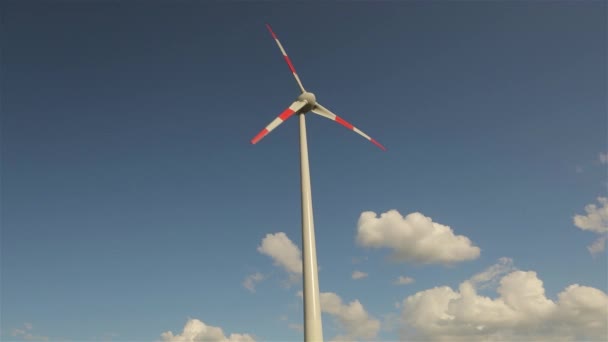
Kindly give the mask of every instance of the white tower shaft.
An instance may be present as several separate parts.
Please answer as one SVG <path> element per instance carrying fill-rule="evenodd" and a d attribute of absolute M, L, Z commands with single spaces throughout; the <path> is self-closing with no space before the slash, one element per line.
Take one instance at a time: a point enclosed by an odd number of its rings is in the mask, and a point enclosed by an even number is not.
<path fill-rule="evenodd" d="M 311 188 L 305 118 L 304 114 L 311 111 L 316 114 L 332 120 L 362 136 L 383 150 L 386 150 L 381 144 L 342 118 L 333 113 L 328 109 L 316 102 L 316 98 L 314 94 L 306 91 L 290 59 L 270 25 L 266 24 L 269 31 L 279 48 L 302 93 L 293 103 L 251 140 L 251 144 L 256 144 L 274 129 L 295 114 L 300 114 L 300 142 L 301 176 L 302 231 L 303 257 L 303 291 L 304 313 L 304 333 L 306 342 L 322 342 L 323 340 L 318 273 L 312 203 Z"/>
<path fill-rule="evenodd" d="M 317 264 L 316 247 L 314 227 L 310 176 L 307 141 L 305 115 L 300 113 L 300 148 L 301 170 L 301 189 L 302 223 L 303 263 L 303 291 L 304 313 L 304 330 L 306 342 L 322 342 L 323 340 L 320 299 Z"/>

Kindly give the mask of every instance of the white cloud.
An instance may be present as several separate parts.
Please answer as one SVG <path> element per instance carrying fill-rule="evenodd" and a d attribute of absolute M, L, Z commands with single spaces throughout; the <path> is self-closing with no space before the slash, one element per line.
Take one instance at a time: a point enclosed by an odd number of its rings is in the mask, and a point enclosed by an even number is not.
<path fill-rule="evenodd" d="M 608 234 L 608 198 L 602 197 L 598 197 L 599 207 L 595 204 L 589 204 L 585 206 L 586 215 L 575 215 L 573 221 L 575 226 L 582 230 L 594 232 L 595 233 L 604 235 L 599 238 L 591 245 L 587 247 L 591 254 L 596 254 L 605 250 L 606 238 L 606 234 Z"/>
<path fill-rule="evenodd" d="M 558 301 L 552 301 L 546 297 L 543 283 L 533 271 L 514 271 L 502 277 L 497 291 L 498 297 L 494 298 L 478 295 L 473 281 L 464 281 L 456 291 L 446 286 L 434 288 L 419 292 L 406 298 L 403 302 L 402 318 L 405 325 L 402 338 L 414 331 L 418 334 L 414 338 L 441 341 L 550 340 L 586 340 L 605 339 L 608 332 L 608 295 L 597 289 L 576 284 L 568 287 L 558 295 Z"/>
<path fill-rule="evenodd" d="M 606 244 L 607 236 L 604 236 L 597 238 L 591 245 L 587 247 L 588 251 L 593 255 L 603 252 L 605 250 Z"/>
<path fill-rule="evenodd" d="M 11 336 L 18 340 L 31 341 L 50 341 L 48 336 L 37 335 L 32 333 L 33 327 L 32 323 L 24 323 L 23 328 L 17 329 L 12 329 Z"/>
<path fill-rule="evenodd" d="M 322 312 L 329 314 L 336 318 L 341 328 L 347 334 L 334 337 L 331 341 L 373 340 L 377 338 L 378 333 L 380 329 L 380 321 L 370 316 L 361 303 L 356 299 L 348 304 L 343 304 L 342 300 L 337 294 L 330 292 L 324 292 L 320 294 L 320 302 Z M 303 298 L 303 291 L 297 291 L 296 296 Z"/>
<path fill-rule="evenodd" d="M 475 275 L 469 280 L 477 289 L 481 289 L 490 287 L 495 285 L 500 278 L 502 276 L 515 270 L 516 270 L 513 264 L 513 259 L 504 257 L 500 258 L 497 264 L 491 266 L 482 272 Z"/>
<path fill-rule="evenodd" d="M 253 337 L 248 334 L 230 334 L 230 336 L 226 337 L 222 329 L 218 327 L 207 325 L 203 322 L 197 319 L 189 319 L 185 325 L 181 334 L 175 335 L 170 331 L 165 332 L 161 334 L 162 341 L 169 342 L 193 342 L 197 341 L 214 342 L 254 342 Z"/>
<path fill-rule="evenodd" d="M 357 270 L 352 273 L 352 279 L 358 280 L 363 278 L 368 277 L 368 274 Z"/>
<path fill-rule="evenodd" d="M 264 275 L 258 272 L 255 273 L 248 276 L 247 276 L 243 282 L 243 286 L 251 292 L 255 292 L 255 288 L 256 284 L 260 282 L 264 279 Z"/>
<path fill-rule="evenodd" d="M 288 324 L 288 328 L 299 332 L 303 332 L 304 330 L 304 328 L 302 324 L 290 323 Z"/>
<path fill-rule="evenodd" d="M 410 284 L 414 282 L 414 279 L 410 277 L 404 276 L 399 276 L 394 282 L 395 285 L 405 285 Z"/>
<path fill-rule="evenodd" d="M 594 204 L 589 204 L 585 206 L 586 215 L 575 215 L 573 221 L 574 221 L 574 225 L 583 230 L 588 230 L 597 233 L 608 233 L 608 198 L 598 197 L 599 207 Z"/>
<path fill-rule="evenodd" d="M 608 152 L 604 153 L 600 152 L 599 155 L 599 160 L 601 164 L 608 164 Z"/>
<path fill-rule="evenodd" d="M 260 246 L 256 249 L 261 253 L 271 257 L 273 260 L 275 265 L 283 268 L 290 275 L 290 279 L 293 283 L 302 273 L 302 258 L 300 249 L 288 238 L 286 234 L 282 232 L 279 232 L 275 234 L 267 234 L 263 239 Z"/>
<path fill-rule="evenodd" d="M 472 244 L 469 238 L 461 235 L 455 235 L 450 227 L 434 222 L 428 217 L 416 212 L 403 217 L 397 210 L 391 210 L 377 217 L 376 213 L 369 211 L 361 213 L 358 223 L 357 241 L 361 246 L 377 248 L 392 248 L 394 259 L 400 261 L 424 263 L 434 263 L 449 264 L 478 258 L 480 254 L 480 249 Z"/>
<path fill-rule="evenodd" d="M 361 303 L 357 299 L 347 304 L 343 304 L 341 299 L 336 293 L 326 292 L 320 294 L 321 307 L 322 311 L 335 317 L 339 323 L 340 326 L 346 335 L 337 336 L 333 340 L 337 341 L 350 340 L 376 340 L 380 327 L 380 321 L 370 316 Z"/>

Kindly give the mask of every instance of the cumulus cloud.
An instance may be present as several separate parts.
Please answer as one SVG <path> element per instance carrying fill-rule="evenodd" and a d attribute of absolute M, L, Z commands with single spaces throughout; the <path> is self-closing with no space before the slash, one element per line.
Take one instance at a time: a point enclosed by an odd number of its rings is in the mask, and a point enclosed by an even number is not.
<path fill-rule="evenodd" d="M 414 282 L 414 279 L 410 277 L 404 276 L 399 276 L 394 282 L 395 285 L 405 285 L 410 284 Z"/>
<path fill-rule="evenodd" d="M 300 249 L 288 238 L 286 234 L 282 232 L 279 232 L 275 234 L 267 234 L 263 239 L 260 245 L 257 249 L 260 253 L 264 254 L 272 258 L 275 265 L 281 267 L 290 275 L 290 279 L 292 282 L 298 279 L 298 276 L 302 274 L 302 258 Z"/>
<path fill-rule="evenodd" d="M 352 273 L 352 279 L 358 280 L 363 278 L 368 277 L 368 274 L 357 270 Z"/>
<path fill-rule="evenodd" d="M 602 197 L 598 197 L 599 207 L 595 204 L 589 204 L 585 206 L 586 215 L 575 215 L 573 221 L 574 221 L 574 225 L 581 229 L 597 233 L 608 233 L 608 198 Z"/>
<path fill-rule="evenodd" d="M 575 215 L 573 221 L 575 226 L 582 230 L 588 231 L 603 235 L 593 242 L 588 248 L 589 252 L 593 254 L 599 253 L 605 250 L 606 237 L 608 233 L 608 198 L 602 197 L 598 197 L 599 206 L 595 204 L 587 204 L 584 209 L 587 215 Z"/>
<path fill-rule="evenodd" d="M 197 341 L 214 342 L 256 342 L 250 334 L 238 334 L 234 333 L 227 337 L 225 336 L 223 331 L 221 328 L 208 325 L 197 319 L 189 319 L 185 325 L 181 334 L 175 335 L 170 330 L 161 334 L 161 339 L 165 342 L 193 342 Z"/>
<path fill-rule="evenodd" d="M 321 307 L 322 311 L 331 315 L 336 318 L 345 335 L 336 336 L 333 341 L 372 340 L 377 340 L 377 336 L 380 329 L 380 321 L 370 316 L 361 303 L 357 299 L 347 304 L 343 304 L 342 300 L 337 294 L 330 292 L 320 293 Z"/>
<path fill-rule="evenodd" d="M 258 272 L 255 273 L 248 276 L 247 276 L 243 282 L 243 286 L 248 290 L 253 293 L 255 290 L 256 283 L 258 283 L 264 280 L 264 275 Z"/>
<path fill-rule="evenodd" d="M 390 248 L 393 252 L 393 258 L 398 261 L 425 263 L 432 263 L 449 264 L 478 258 L 480 254 L 479 247 L 474 246 L 469 238 L 461 235 L 455 235 L 453 230 L 449 227 L 432 221 L 432 219 L 416 212 L 403 217 L 397 210 L 391 210 L 377 217 L 376 213 L 369 211 L 361 213 L 358 223 L 357 241 L 360 246 L 375 248 Z"/>
<path fill-rule="evenodd" d="M 543 283 L 533 271 L 524 272 L 519 270 L 510 272 L 501 279 L 497 290 L 498 296 L 494 298 L 479 295 L 474 283 L 470 280 L 461 283 L 457 291 L 445 286 L 424 290 L 408 297 L 402 303 L 402 318 L 405 325 L 402 338 L 413 331 L 417 334 L 414 338 L 442 341 L 555 340 L 600 340 L 606 338 L 608 331 L 608 296 L 600 290 L 576 284 L 569 286 L 559 294 L 556 302 L 546 297 Z"/>

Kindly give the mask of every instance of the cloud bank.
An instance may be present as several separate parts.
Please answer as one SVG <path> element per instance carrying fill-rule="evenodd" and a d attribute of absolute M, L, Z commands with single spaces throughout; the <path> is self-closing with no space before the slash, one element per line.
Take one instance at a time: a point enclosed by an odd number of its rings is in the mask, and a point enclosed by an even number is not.
<path fill-rule="evenodd" d="M 458 290 L 445 286 L 422 291 L 408 297 L 402 303 L 402 318 L 403 324 L 402 339 L 419 339 L 445 341 L 571 340 L 605 340 L 608 333 L 608 296 L 600 290 L 576 284 L 569 286 L 558 294 L 557 302 L 546 298 L 543 283 L 533 271 L 514 271 L 502 277 L 497 291 L 498 297 L 494 298 L 478 295 L 473 281 L 466 281 L 461 283 Z"/>
<path fill-rule="evenodd" d="M 397 210 L 391 210 L 377 217 L 376 213 L 369 211 L 361 213 L 359 220 L 356 240 L 359 245 L 372 248 L 388 248 L 392 250 L 392 257 L 398 261 L 429 264 L 449 264 L 476 259 L 480 254 L 480 248 L 473 245 L 470 239 L 461 235 L 455 235 L 450 227 L 434 222 L 428 217 L 416 212 L 403 217 Z"/>

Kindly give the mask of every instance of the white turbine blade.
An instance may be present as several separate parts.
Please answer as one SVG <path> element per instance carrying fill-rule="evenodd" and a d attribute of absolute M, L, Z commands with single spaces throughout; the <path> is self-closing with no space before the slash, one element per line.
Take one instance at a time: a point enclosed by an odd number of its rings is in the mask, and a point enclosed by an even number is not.
<path fill-rule="evenodd" d="M 351 124 L 321 105 L 321 104 L 317 103 L 315 107 L 311 111 L 316 114 L 337 122 L 347 128 L 357 133 L 365 138 L 386 152 L 386 148 L 375 140 Z"/>
<path fill-rule="evenodd" d="M 251 140 L 252 145 L 258 142 L 273 130 L 293 115 L 297 113 L 301 108 L 305 106 L 307 102 L 303 101 L 296 101 L 291 104 L 291 106 L 285 110 L 276 118 L 261 131 Z"/>
<path fill-rule="evenodd" d="M 266 24 L 267 27 L 273 39 L 274 39 L 278 46 L 289 68 L 292 73 L 302 92 L 302 93 L 306 92 L 298 75 L 296 72 L 294 67 L 290 59 L 282 45 L 274 32 L 269 24 Z"/>

